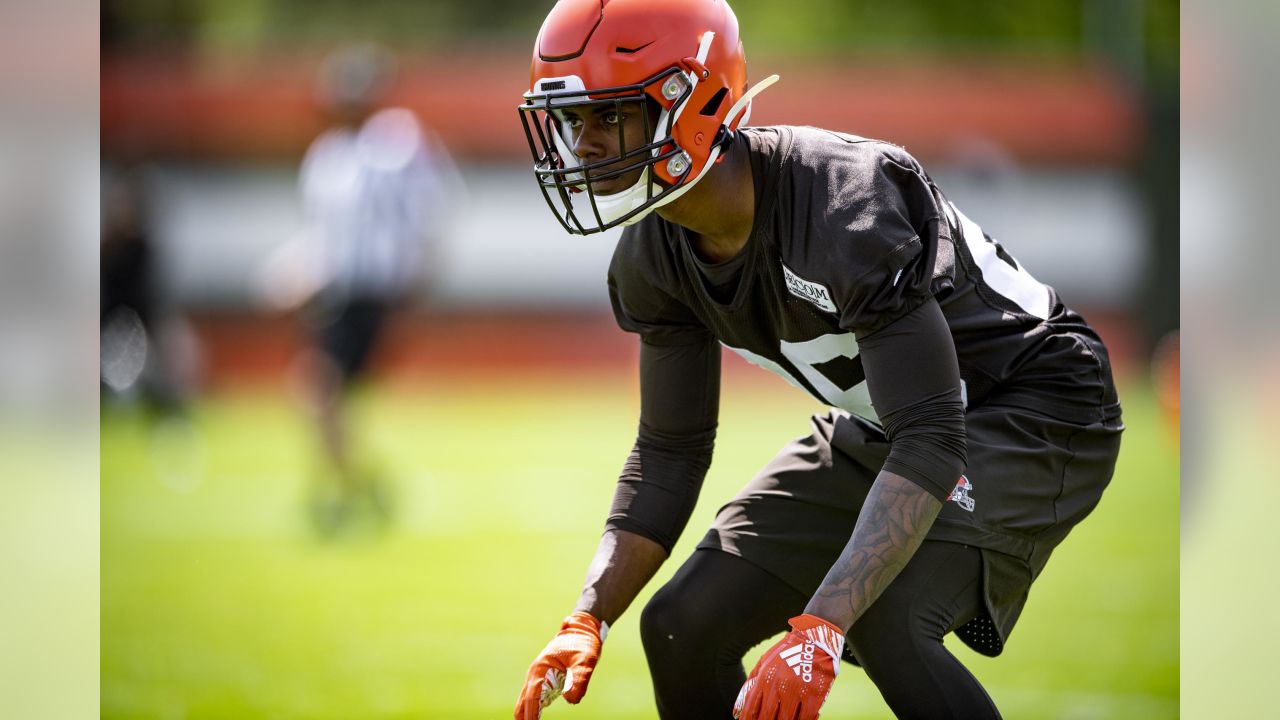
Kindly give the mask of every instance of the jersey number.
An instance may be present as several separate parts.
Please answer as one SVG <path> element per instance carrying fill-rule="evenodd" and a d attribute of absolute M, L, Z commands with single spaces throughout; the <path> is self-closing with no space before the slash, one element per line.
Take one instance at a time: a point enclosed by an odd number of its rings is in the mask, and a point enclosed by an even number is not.
<path fill-rule="evenodd" d="M 780 353 L 796 368 L 815 391 L 819 400 L 878 423 L 879 419 L 873 408 L 865 381 L 860 381 L 848 388 L 842 388 L 820 371 L 816 366 L 841 357 L 852 360 L 858 356 L 858 347 L 854 333 L 834 333 L 821 336 L 808 341 L 796 343 L 780 341 Z M 804 385 L 781 365 L 751 351 L 725 345 L 748 361 L 780 376 L 792 385 L 808 392 Z"/>

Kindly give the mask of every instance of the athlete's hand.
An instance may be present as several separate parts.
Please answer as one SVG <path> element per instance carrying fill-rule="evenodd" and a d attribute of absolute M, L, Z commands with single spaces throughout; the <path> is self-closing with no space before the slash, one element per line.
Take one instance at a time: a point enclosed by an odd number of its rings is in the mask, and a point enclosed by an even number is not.
<path fill-rule="evenodd" d="M 733 717 L 739 720 L 816 720 L 837 674 L 845 638 L 840 628 L 816 616 L 805 614 L 789 620 L 792 630 L 762 656 L 740 691 L 733 710 Z"/>
<path fill-rule="evenodd" d="M 544 649 L 530 667 L 514 713 L 515 720 L 538 720 L 543 709 L 563 693 L 565 700 L 572 704 L 581 702 L 600 654 L 602 642 L 607 632 L 607 625 L 586 612 L 577 611 L 567 617 L 558 633 Z"/>

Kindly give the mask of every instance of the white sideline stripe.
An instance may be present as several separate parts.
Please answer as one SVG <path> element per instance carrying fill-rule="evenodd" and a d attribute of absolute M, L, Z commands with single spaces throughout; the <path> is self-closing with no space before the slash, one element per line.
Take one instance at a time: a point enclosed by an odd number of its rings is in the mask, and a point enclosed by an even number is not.
<path fill-rule="evenodd" d="M 994 245 L 986 241 L 980 226 L 966 216 L 952 203 L 947 203 L 960 221 L 967 246 L 981 270 L 983 278 L 990 287 L 1013 302 L 1030 315 L 1042 319 L 1047 319 L 1049 312 L 1049 290 L 1020 266 L 1015 269 L 997 256 Z"/>

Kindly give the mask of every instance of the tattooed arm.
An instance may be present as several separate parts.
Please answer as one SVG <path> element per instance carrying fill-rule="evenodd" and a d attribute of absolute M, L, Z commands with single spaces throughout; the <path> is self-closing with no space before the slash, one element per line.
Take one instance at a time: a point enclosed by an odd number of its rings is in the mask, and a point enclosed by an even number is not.
<path fill-rule="evenodd" d="M 805 612 L 827 620 L 839 626 L 846 632 L 880 595 L 917 550 L 942 506 L 942 502 L 916 483 L 889 471 L 881 471 L 869 492 L 849 542 L 807 606 Z"/>
<path fill-rule="evenodd" d="M 878 411 L 892 449 L 865 500 L 848 544 L 805 610 L 848 630 L 879 596 L 917 550 L 965 467 L 965 421 L 958 364 L 948 325 L 938 304 L 931 300 L 914 311 L 877 332 L 857 339 L 872 403 Z"/>

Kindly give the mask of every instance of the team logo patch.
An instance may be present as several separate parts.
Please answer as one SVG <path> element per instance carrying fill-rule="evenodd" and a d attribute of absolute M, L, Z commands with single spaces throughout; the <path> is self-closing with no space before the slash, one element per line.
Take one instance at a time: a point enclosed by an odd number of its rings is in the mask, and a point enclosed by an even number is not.
<path fill-rule="evenodd" d="M 837 309 L 828 290 L 824 285 L 801 278 L 783 263 L 782 267 L 787 287 L 790 293 L 815 305 L 825 311 L 836 314 Z"/>
<path fill-rule="evenodd" d="M 948 500 L 956 503 L 963 509 L 969 512 L 973 512 L 976 504 L 974 500 L 969 494 L 973 488 L 971 482 L 962 474 Z"/>

